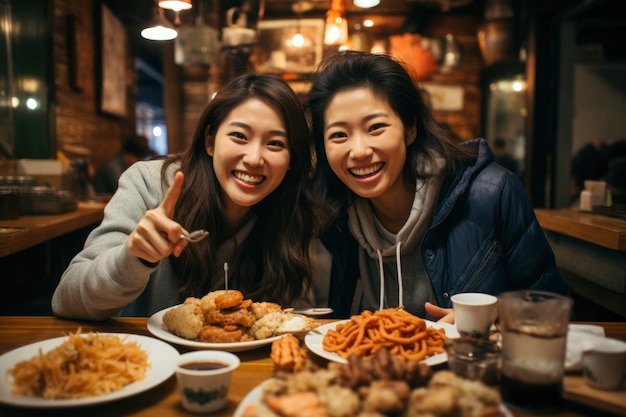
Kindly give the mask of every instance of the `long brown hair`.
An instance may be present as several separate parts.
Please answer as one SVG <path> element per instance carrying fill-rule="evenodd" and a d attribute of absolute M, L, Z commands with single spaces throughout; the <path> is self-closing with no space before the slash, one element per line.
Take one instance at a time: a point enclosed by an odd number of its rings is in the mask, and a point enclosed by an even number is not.
<path fill-rule="evenodd" d="M 232 237 L 225 227 L 222 214 L 224 206 L 220 196 L 220 185 L 215 174 L 212 158 L 206 153 L 206 138 L 214 135 L 223 121 L 232 110 L 247 100 L 253 98 L 260 99 L 278 112 L 286 128 L 290 158 L 290 167 L 282 183 L 268 196 L 251 209 L 257 217 L 252 231 L 245 240 L 238 242 L 229 259 L 229 287 L 241 290 L 245 296 L 258 300 L 270 300 L 287 305 L 307 291 L 311 284 L 311 271 L 308 253 L 310 241 L 315 231 L 312 199 L 307 185 L 312 171 L 310 136 L 300 101 L 289 85 L 274 75 L 246 74 L 233 80 L 218 91 L 205 108 L 198 122 L 191 145 L 181 154 L 170 157 L 164 163 L 162 174 L 163 181 L 167 182 L 168 167 L 177 162 L 185 176 L 185 182 L 175 209 L 175 219 L 188 230 L 203 228 L 210 232 L 209 238 L 192 245 L 188 245 L 179 258 L 171 256 L 172 264 L 180 282 L 180 289 L 184 296 L 200 296 L 215 286 L 214 280 L 223 280 L 222 265 L 217 265 L 215 253 L 220 244 Z"/>

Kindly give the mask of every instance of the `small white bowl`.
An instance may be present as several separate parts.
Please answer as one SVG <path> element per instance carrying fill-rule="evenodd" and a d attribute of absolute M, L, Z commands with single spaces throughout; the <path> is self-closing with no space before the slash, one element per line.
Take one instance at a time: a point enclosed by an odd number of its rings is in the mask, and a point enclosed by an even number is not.
<path fill-rule="evenodd" d="M 232 373 L 241 364 L 238 356 L 228 352 L 213 350 L 201 350 L 181 354 L 176 362 L 175 370 L 182 404 L 186 410 L 197 413 L 205 413 L 220 410 L 227 405 Z"/>

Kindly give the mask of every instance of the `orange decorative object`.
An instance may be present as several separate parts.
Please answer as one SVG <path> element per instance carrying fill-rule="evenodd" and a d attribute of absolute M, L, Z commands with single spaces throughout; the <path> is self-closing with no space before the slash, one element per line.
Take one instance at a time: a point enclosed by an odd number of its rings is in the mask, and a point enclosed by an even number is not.
<path fill-rule="evenodd" d="M 439 68 L 435 57 L 430 50 L 422 46 L 422 37 L 417 34 L 412 34 L 406 33 L 401 35 L 396 35 L 390 36 L 389 41 L 390 45 L 389 50 L 390 55 L 408 65 L 407 69 L 415 81 L 421 81 L 426 80 Z"/>

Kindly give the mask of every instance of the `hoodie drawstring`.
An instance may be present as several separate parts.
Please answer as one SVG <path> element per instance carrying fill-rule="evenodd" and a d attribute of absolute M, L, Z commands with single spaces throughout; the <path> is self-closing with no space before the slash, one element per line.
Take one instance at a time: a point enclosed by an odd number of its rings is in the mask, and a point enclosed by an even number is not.
<path fill-rule="evenodd" d="M 385 288 L 384 281 L 384 274 L 382 256 L 380 249 L 377 249 L 377 251 L 379 262 L 379 269 L 380 285 L 380 289 L 379 293 L 380 295 L 379 306 L 379 310 L 382 310 L 383 308 L 384 292 Z"/>
<path fill-rule="evenodd" d="M 400 254 L 400 242 L 398 242 L 396 248 L 397 275 L 398 285 L 399 296 L 398 297 L 398 307 L 403 307 L 403 285 L 401 265 Z"/>
<path fill-rule="evenodd" d="M 398 307 L 403 307 L 403 286 L 401 266 L 400 250 L 401 246 L 401 242 L 397 242 L 396 249 L 397 276 L 398 286 L 399 295 L 398 296 Z M 385 283 L 383 263 L 381 250 L 377 248 L 377 252 L 379 263 L 380 289 L 379 310 L 382 310 L 384 306 L 384 299 Z"/>

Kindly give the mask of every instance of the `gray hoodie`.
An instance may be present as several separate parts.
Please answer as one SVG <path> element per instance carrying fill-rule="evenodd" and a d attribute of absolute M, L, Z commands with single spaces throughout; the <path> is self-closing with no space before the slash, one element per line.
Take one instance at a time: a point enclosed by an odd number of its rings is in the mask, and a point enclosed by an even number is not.
<path fill-rule="evenodd" d="M 348 208 L 349 226 L 353 235 L 360 245 L 359 258 L 360 279 L 357 284 L 350 314 L 357 314 L 376 305 L 379 309 L 403 306 L 421 317 L 426 317 L 424 306 L 425 301 L 434 301 L 432 286 L 424 269 L 420 249 L 423 236 L 430 224 L 444 177 L 445 160 L 436 158 L 435 163 L 421 162 L 421 171 L 427 178 L 417 180 L 414 200 L 409 217 L 396 235 L 385 229 L 376 217 L 369 200 L 357 197 L 353 205 Z"/>

